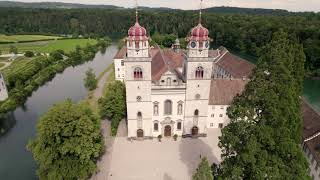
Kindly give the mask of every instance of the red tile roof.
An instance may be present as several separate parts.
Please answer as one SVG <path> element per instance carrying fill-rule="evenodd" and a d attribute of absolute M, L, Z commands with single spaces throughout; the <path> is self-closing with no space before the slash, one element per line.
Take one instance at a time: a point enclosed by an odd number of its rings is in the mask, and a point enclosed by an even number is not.
<path fill-rule="evenodd" d="M 313 156 L 317 162 L 320 162 L 320 135 L 318 134 L 320 131 L 320 114 L 315 110 L 304 100 L 302 100 L 302 105 L 303 125 L 303 140 L 307 140 L 305 143 Z M 311 137 L 314 136 L 315 134 L 315 137 Z"/>
<path fill-rule="evenodd" d="M 227 105 L 231 104 L 232 101 L 235 96 L 242 93 L 248 80 L 238 79 L 212 79 L 211 82 L 210 92 L 209 99 L 209 105 Z"/>
<path fill-rule="evenodd" d="M 124 45 L 117 53 L 114 57 L 114 59 L 124 59 L 126 55 L 127 51 L 127 49 Z"/>
<path fill-rule="evenodd" d="M 303 139 L 310 137 L 318 132 L 320 132 L 320 114 L 315 110 L 304 100 L 302 100 L 302 106 L 303 124 Z"/>
<path fill-rule="evenodd" d="M 220 53 L 222 57 L 218 60 L 217 65 L 228 72 L 234 78 L 241 78 L 246 77 L 248 78 L 251 74 L 252 70 L 254 69 L 255 65 L 237 56 L 236 56 L 229 52 L 223 50 L 227 50 L 224 48 Z"/>
<path fill-rule="evenodd" d="M 158 81 L 165 72 L 170 71 L 176 73 L 177 73 L 178 77 L 182 77 L 181 76 L 177 70 L 177 68 L 182 67 L 184 61 L 184 57 L 183 53 L 177 53 L 170 49 L 165 49 L 163 50 L 158 47 L 150 49 L 150 53 L 152 58 L 151 68 L 152 76 L 152 80 L 154 81 Z"/>

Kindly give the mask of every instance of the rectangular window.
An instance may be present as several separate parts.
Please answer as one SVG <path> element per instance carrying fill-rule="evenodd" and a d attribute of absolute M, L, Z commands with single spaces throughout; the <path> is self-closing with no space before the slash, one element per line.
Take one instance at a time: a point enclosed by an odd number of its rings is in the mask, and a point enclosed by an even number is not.
<path fill-rule="evenodd" d="M 213 123 L 210 123 L 210 127 L 213 127 Z"/>
<path fill-rule="evenodd" d="M 222 129 L 223 127 L 223 123 L 219 123 L 219 128 Z"/>
<path fill-rule="evenodd" d="M 214 114 L 211 114 L 212 119 L 214 116 Z"/>
<path fill-rule="evenodd" d="M 223 114 L 220 114 L 219 117 L 223 117 Z"/>
<path fill-rule="evenodd" d="M 182 104 L 180 104 L 182 103 L 178 104 L 178 115 L 181 115 L 182 113 Z"/>
<path fill-rule="evenodd" d="M 223 105 L 222 107 L 221 105 L 220 109 L 224 109 Z"/>
<path fill-rule="evenodd" d="M 124 66 L 124 62 L 125 61 L 121 60 L 121 66 Z"/>

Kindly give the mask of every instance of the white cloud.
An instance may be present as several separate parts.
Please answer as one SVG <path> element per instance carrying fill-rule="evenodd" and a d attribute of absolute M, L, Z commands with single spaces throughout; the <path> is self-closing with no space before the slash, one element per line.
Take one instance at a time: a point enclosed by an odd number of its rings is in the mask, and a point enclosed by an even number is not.
<path fill-rule="evenodd" d="M 291 11 L 315 11 L 320 12 L 320 0 L 204 0 L 204 7 L 221 6 L 233 6 L 237 7 L 260 8 L 284 9 Z M 182 9 L 199 9 L 200 5 L 200 0 L 138 0 L 140 6 L 159 7 L 166 7 Z M 104 4 L 115 5 L 125 7 L 134 7 L 135 1 L 133 0 L 77 0 L 76 3 L 89 4 Z M 16 1 L 31 2 L 39 2 L 43 1 L 50 2 L 54 2 L 59 1 L 64 2 L 75 3 L 75 0 L 18 0 Z"/>

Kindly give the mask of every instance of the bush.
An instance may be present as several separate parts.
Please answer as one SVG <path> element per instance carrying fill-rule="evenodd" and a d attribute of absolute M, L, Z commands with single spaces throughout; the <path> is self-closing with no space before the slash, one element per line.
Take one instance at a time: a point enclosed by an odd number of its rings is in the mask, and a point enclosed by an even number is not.
<path fill-rule="evenodd" d="M 9 52 L 14 54 L 18 54 L 18 50 L 16 46 L 11 45 L 9 51 Z"/>
<path fill-rule="evenodd" d="M 86 72 L 86 76 L 84 80 L 84 84 L 87 89 L 91 91 L 92 90 L 96 89 L 97 85 L 97 80 L 92 68 L 89 68 Z"/>
<path fill-rule="evenodd" d="M 24 55 L 26 57 L 33 57 L 34 55 L 35 54 L 31 51 L 26 51 Z"/>
<path fill-rule="evenodd" d="M 59 60 L 63 59 L 63 55 L 62 57 L 63 53 L 62 55 L 61 51 L 57 50 L 52 52 L 51 51 L 50 56 L 55 60 Z"/>

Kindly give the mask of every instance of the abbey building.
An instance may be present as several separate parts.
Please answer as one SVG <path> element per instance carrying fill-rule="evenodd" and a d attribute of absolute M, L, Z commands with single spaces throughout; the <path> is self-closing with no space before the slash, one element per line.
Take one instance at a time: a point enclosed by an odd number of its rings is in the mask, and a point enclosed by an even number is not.
<path fill-rule="evenodd" d="M 213 50 L 210 49 L 210 44 L 209 31 L 200 23 L 191 30 L 186 39 L 188 43 L 187 49 L 180 49 L 179 41 L 177 40 L 171 49 L 162 49 L 157 46 L 150 47 L 146 29 L 139 24 L 137 19 L 135 25 L 128 30 L 128 36 L 126 39 L 126 45 L 118 52 L 114 58 L 115 74 L 116 79 L 124 82 L 126 87 L 128 137 L 149 137 L 181 135 L 205 135 L 208 128 L 223 128 L 229 121 L 226 113 L 226 109 L 232 101 L 233 97 L 242 92 L 252 70 L 254 65 L 230 53 L 227 49 L 223 47 Z"/>

